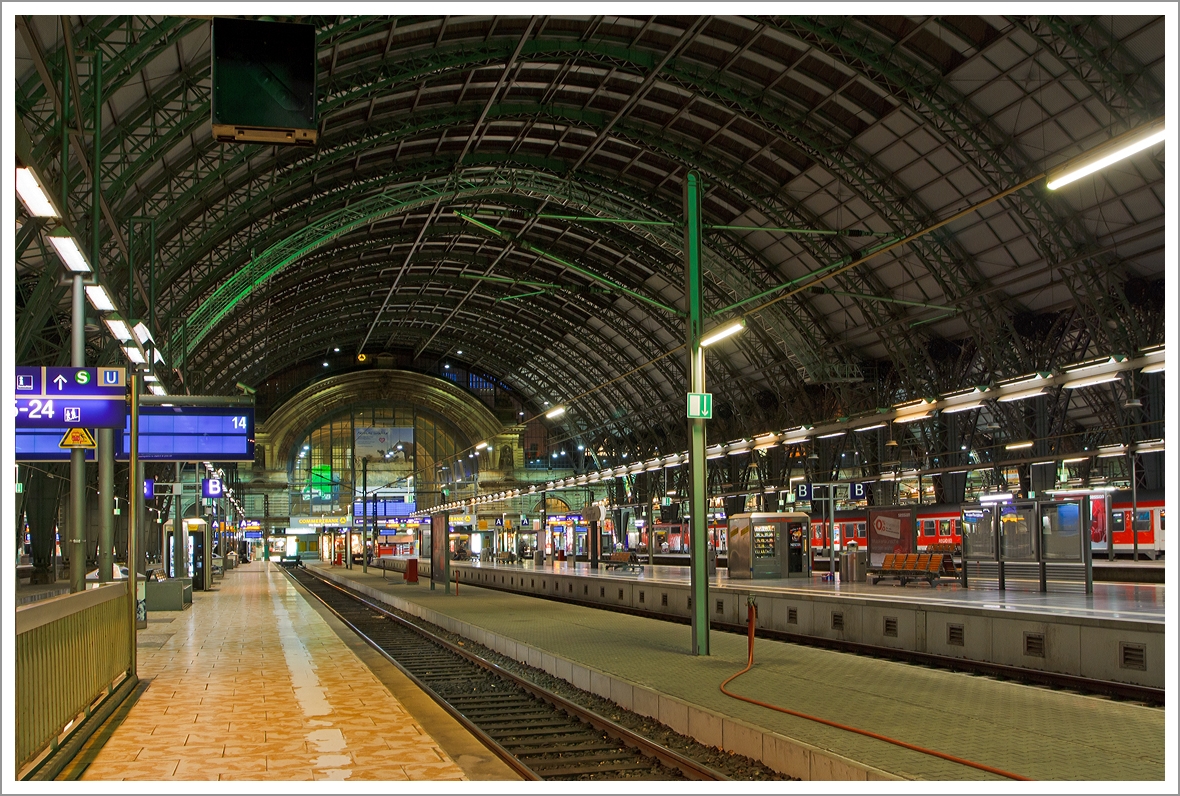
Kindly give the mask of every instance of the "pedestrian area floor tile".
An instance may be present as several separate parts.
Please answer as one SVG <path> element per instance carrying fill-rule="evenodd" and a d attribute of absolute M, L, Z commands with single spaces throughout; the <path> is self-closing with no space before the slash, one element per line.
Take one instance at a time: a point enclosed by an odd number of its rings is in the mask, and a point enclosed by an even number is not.
<path fill-rule="evenodd" d="M 463 780 L 465 774 L 276 568 L 257 561 L 229 571 L 214 592 L 197 592 L 195 604 L 187 611 L 153 613 L 150 629 L 139 636 L 138 673 L 149 685 L 81 776 L 85 780 Z M 165 615 L 174 617 L 170 623 L 159 622 Z"/>

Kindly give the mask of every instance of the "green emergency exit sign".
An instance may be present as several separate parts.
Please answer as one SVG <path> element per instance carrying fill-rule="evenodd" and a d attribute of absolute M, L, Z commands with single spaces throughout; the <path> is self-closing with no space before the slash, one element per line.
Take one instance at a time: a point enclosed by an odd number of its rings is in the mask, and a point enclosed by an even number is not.
<path fill-rule="evenodd" d="M 712 394 L 708 393 L 687 393 L 687 417 L 690 419 L 711 419 L 712 415 Z"/>

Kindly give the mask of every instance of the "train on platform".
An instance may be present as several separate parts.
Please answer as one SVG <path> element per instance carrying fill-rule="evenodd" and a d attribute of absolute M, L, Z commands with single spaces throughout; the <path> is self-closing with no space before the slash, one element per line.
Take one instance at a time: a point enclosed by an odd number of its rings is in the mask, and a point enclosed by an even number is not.
<path fill-rule="evenodd" d="M 1113 537 L 1115 557 L 1132 557 L 1137 550 L 1140 558 L 1157 559 L 1165 555 L 1165 503 L 1163 492 L 1141 492 L 1135 497 L 1129 489 L 1110 492 L 1111 510 L 1108 531 L 1105 519 L 1095 518 L 1090 527 L 1091 542 L 1095 547 L 1105 549 L 1108 533 Z M 956 551 L 962 548 L 961 523 L 962 506 L 958 504 L 934 504 L 917 507 L 917 547 L 921 552 L 934 546 L 949 546 Z M 835 517 L 835 544 L 838 550 L 854 540 L 862 547 L 867 544 L 866 509 L 836 511 Z M 829 518 L 819 512 L 812 512 L 811 543 L 813 550 L 825 546 L 825 532 Z M 1130 519 L 1134 510 L 1135 520 Z"/>
<path fill-rule="evenodd" d="M 1165 522 L 1166 516 L 1163 491 L 1140 491 L 1136 496 L 1129 490 L 1120 490 L 1095 496 L 1093 500 L 1110 499 L 1111 507 L 1109 518 L 1096 517 L 1091 521 L 1089 532 L 1096 556 L 1103 556 L 1109 534 L 1113 539 L 1113 555 L 1120 558 L 1133 557 L 1137 552 L 1140 559 L 1163 559 L 1166 548 Z M 962 504 L 931 504 L 917 507 L 917 546 L 919 551 L 939 550 L 958 553 L 962 543 L 961 528 Z M 838 510 L 835 515 L 835 547 L 839 551 L 854 540 L 861 548 L 867 545 L 867 508 Z M 656 524 L 655 529 L 658 544 L 671 545 L 662 552 L 687 556 L 687 527 L 678 524 L 666 525 Z M 818 510 L 811 513 L 811 548 L 818 553 L 826 546 L 825 531 L 829 520 L 826 514 Z M 723 524 L 711 524 L 709 533 L 721 556 L 726 552 Z"/>

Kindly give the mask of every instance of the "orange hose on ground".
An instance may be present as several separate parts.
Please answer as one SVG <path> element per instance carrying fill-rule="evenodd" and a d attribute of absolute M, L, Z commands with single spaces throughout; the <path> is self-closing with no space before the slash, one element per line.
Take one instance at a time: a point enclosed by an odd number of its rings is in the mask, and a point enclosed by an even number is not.
<path fill-rule="evenodd" d="M 720 686 L 721 692 L 729 697 L 786 714 L 878 740 L 952 762 L 1018 781 L 1031 781 L 1031 778 L 920 746 L 872 732 L 739 695 L 728 691 L 726 687 L 732 681 L 751 670 L 753 666 L 754 628 L 755 607 L 751 603 L 748 607 L 748 661 L 745 668 L 726 679 Z"/>

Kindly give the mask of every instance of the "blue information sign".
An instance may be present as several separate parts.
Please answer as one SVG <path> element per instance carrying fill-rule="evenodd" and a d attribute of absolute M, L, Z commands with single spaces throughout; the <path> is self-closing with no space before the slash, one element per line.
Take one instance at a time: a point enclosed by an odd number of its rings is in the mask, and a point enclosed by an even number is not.
<path fill-rule="evenodd" d="M 14 436 L 15 461 L 70 461 L 70 449 L 60 447 L 59 443 L 69 429 L 61 426 L 52 428 L 16 428 Z M 87 463 L 97 461 L 96 449 L 83 449 Z"/>
<path fill-rule="evenodd" d="M 224 486 L 221 479 L 212 478 L 202 479 L 202 498 L 215 499 L 223 497 L 224 493 Z"/>
<path fill-rule="evenodd" d="M 794 486 L 796 500 L 804 501 L 810 501 L 812 498 L 812 485 L 809 483 L 799 483 Z"/>
<path fill-rule="evenodd" d="M 15 394 L 16 428 L 120 428 L 124 426 L 127 407 L 125 369 L 120 367 L 44 367 L 16 367 Z"/>
<path fill-rule="evenodd" d="M 153 479 L 145 479 L 143 483 L 144 493 L 145 500 L 154 500 L 155 498 L 154 490 L 155 480 Z"/>
<path fill-rule="evenodd" d="M 178 405 L 169 407 L 161 406 L 141 406 L 139 421 L 139 457 L 144 460 L 165 461 L 254 461 L 254 407 L 207 407 Z M 119 460 L 125 460 L 130 456 L 129 420 L 124 429 L 122 444 L 117 448 Z"/>

